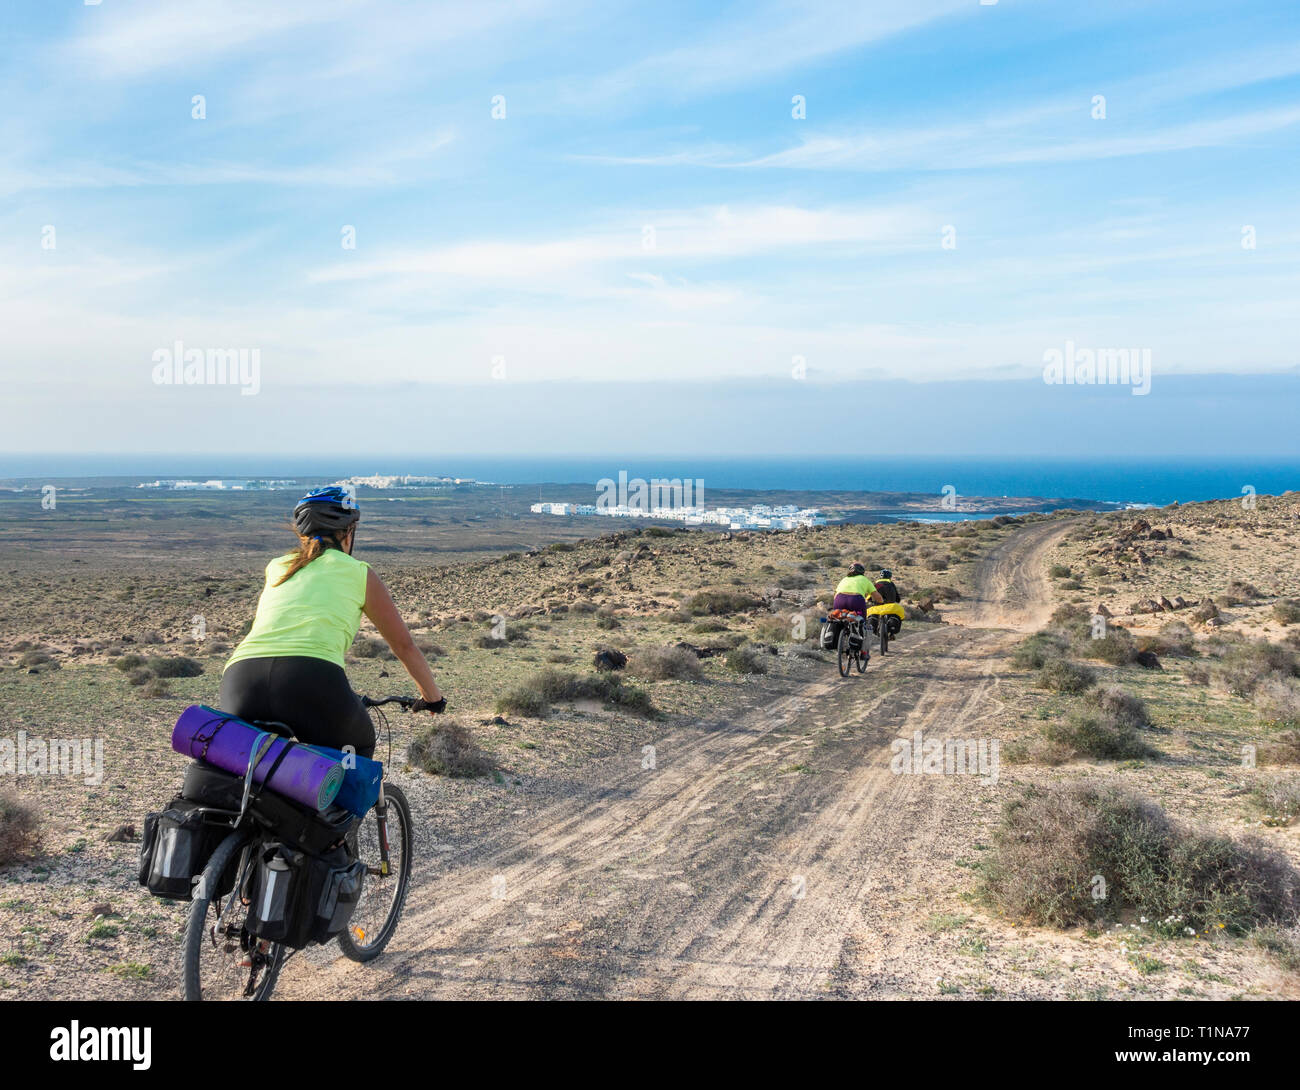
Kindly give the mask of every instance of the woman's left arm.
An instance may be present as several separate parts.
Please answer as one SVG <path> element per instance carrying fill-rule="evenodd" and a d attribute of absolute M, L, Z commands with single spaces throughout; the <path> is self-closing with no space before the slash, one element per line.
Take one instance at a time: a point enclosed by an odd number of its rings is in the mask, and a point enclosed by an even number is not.
<path fill-rule="evenodd" d="M 386 586 L 373 569 L 368 569 L 364 612 L 412 677 L 425 700 L 434 703 L 442 699 L 442 694 L 423 655 L 415 644 L 406 625 L 396 607 Z"/>

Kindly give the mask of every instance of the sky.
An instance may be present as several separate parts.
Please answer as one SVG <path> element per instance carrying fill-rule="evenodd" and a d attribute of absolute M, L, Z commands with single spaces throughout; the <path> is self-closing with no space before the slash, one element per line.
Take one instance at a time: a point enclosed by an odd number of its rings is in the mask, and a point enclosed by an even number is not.
<path fill-rule="evenodd" d="M 7 393 L 0 450 L 218 449 L 228 443 L 298 451 L 338 426 L 349 449 L 593 449 L 596 443 L 692 451 L 743 399 L 757 427 L 740 445 L 790 454 L 819 448 L 817 422 L 876 403 L 952 403 L 979 411 L 1023 402 L 1025 433 L 1059 450 L 1096 445 L 1084 417 L 1115 410 L 1165 452 L 1203 451 L 1216 400 L 1167 395 L 1198 374 L 1230 404 L 1250 405 L 1253 376 L 1274 375 L 1268 413 L 1299 404 L 1300 10 L 1294 3 L 912 0 L 829 3 L 407 2 L 391 0 L 4 1 L 0 22 L 0 371 Z M 1043 388 L 1044 354 L 1070 346 L 1151 352 L 1151 394 L 1061 386 Z M 160 382 L 157 364 L 176 347 L 256 352 L 256 377 L 216 389 Z M 1005 453 L 1008 427 L 960 434 L 970 453 Z M 1245 428 L 1240 443 L 1299 453 L 1270 428 Z M 656 388 L 647 399 L 592 384 Z"/>

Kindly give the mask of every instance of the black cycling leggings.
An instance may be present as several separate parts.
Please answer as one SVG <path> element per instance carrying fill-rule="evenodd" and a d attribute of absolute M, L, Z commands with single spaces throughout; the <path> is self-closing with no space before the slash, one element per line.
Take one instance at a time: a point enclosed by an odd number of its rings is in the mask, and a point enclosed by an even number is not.
<path fill-rule="evenodd" d="M 229 665 L 222 677 L 218 702 L 220 710 L 245 719 L 282 722 L 291 728 L 298 741 L 341 749 L 350 744 L 359 756 L 372 757 L 376 739 L 371 719 L 340 666 L 322 659 L 300 656 L 246 658 Z"/>

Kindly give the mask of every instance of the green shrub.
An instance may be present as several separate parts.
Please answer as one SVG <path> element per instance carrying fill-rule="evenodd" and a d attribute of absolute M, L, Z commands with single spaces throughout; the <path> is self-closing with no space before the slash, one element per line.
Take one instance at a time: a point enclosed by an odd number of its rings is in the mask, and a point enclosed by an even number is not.
<path fill-rule="evenodd" d="M 1051 721 L 1043 726 L 1043 735 L 1050 742 L 1067 748 L 1075 756 L 1120 760 L 1154 756 L 1154 750 L 1138 736 L 1135 730 L 1098 711 L 1073 709 L 1064 720 Z"/>
<path fill-rule="evenodd" d="M 148 668 L 156 678 L 186 678 L 199 676 L 203 674 L 204 670 L 203 664 L 197 660 L 182 656 L 174 657 L 152 657 L 148 659 Z"/>
<path fill-rule="evenodd" d="M 1058 635 L 1047 632 L 1039 632 L 1028 637 L 1019 644 L 1013 653 L 1013 661 L 1018 667 L 1026 669 L 1042 669 L 1049 661 L 1061 658 L 1066 652 L 1066 641 Z"/>
<path fill-rule="evenodd" d="M 1095 684 L 1096 674 L 1091 668 L 1064 658 L 1057 658 L 1047 661 L 1040 669 L 1037 676 L 1037 684 L 1041 687 L 1068 694 L 1082 693 Z"/>
<path fill-rule="evenodd" d="M 624 683 L 621 677 L 613 673 L 581 675 L 547 668 L 527 679 L 520 685 L 504 694 L 497 702 L 496 711 L 538 717 L 545 715 L 551 703 L 568 702 L 585 699 L 599 701 L 610 707 L 648 717 L 655 717 L 658 713 L 647 693 Z"/>
<path fill-rule="evenodd" d="M 132 671 L 144 666 L 146 661 L 144 657 L 140 655 L 132 653 L 127 653 L 115 659 L 112 664 L 115 668 L 125 673 Z"/>
<path fill-rule="evenodd" d="M 1049 569 L 1049 577 L 1057 579 L 1065 579 L 1071 577 L 1072 573 L 1068 566 L 1060 564 L 1052 564 Z"/>
<path fill-rule="evenodd" d="M 544 718 L 549 711 L 549 703 L 541 694 L 524 686 L 518 686 L 503 694 L 495 703 L 497 713 L 532 718 Z"/>
<path fill-rule="evenodd" d="M 734 672 L 745 674 L 765 674 L 769 672 L 768 656 L 754 648 L 749 646 L 741 646 L 733 649 L 725 656 L 725 667 Z"/>
<path fill-rule="evenodd" d="M 687 610 L 694 615 L 725 615 L 752 611 L 763 607 L 763 600 L 752 594 L 726 590 L 709 590 L 699 592 L 690 598 L 686 604 Z"/>
<path fill-rule="evenodd" d="M 1108 626 L 1106 635 L 1096 639 L 1090 638 L 1079 642 L 1080 652 L 1091 658 L 1114 665 L 1122 665 L 1130 663 L 1136 658 L 1137 652 L 1132 635 L 1126 629 Z"/>

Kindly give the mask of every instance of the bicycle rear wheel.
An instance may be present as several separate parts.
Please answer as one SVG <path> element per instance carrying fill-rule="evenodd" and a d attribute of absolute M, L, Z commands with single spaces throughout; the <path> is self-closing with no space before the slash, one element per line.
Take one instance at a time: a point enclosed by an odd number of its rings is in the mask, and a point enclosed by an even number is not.
<path fill-rule="evenodd" d="M 841 677 L 848 677 L 852 666 L 852 660 L 856 654 L 852 649 L 848 629 L 847 625 L 841 632 L 838 644 L 838 667 Z"/>
<path fill-rule="evenodd" d="M 351 961 L 366 962 L 378 956 L 387 945 L 396 929 L 408 890 L 412 861 L 413 827 L 409 804 L 403 792 L 393 784 L 385 782 L 383 792 L 386 813 L 382 832 L 377 807 L 367 813 L 355 833 L 356 857 L 367 866 L 367 874 L 360 900 L 348 927 L 337 936 L 340 949 Z M 387 868 L 382 864 L 381 837 L 386 833 L 389 848 Z"/>
<path fill-rule="evenodd" d="M 888 617 L 884 615 L 879 615 L 878 622 L 880 641 L 880 652 L 883 654 L 887 652 L 889 640 L 889 628 Z"/>
<path fill-rule="evenodd" d="M 182 956 L 182 999 L 189 1001 L 268 1001 L 284 962 L 285 950 L 278 944 L 262 944 L 245 930 L 247 910 L 238 893 L 241 876 L 234 868 L 249 839 L 247 833 L 231 832 L 214 851 L 196 887 L 185 929 Z"/>

